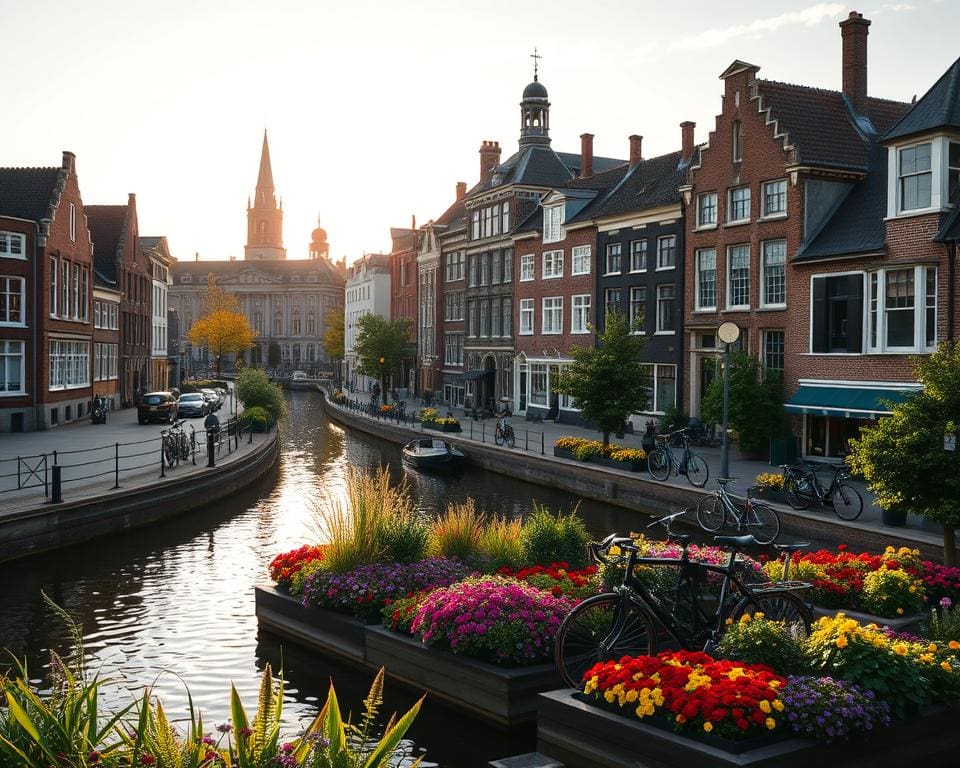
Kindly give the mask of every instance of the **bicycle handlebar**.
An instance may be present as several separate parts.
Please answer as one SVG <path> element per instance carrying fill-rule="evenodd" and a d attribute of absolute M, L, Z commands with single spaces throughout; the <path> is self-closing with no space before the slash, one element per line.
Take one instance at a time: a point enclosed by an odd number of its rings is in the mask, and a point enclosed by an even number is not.
<path fill-rule="evenodd" d="M 684 508 L 684 510 L 657 518 L 647 525 L 646 528 L 651 528 L 657 525 L 663 525 L 669 529 L 669 527 L 673 521 L 687 514 L 688 510 Z"/>

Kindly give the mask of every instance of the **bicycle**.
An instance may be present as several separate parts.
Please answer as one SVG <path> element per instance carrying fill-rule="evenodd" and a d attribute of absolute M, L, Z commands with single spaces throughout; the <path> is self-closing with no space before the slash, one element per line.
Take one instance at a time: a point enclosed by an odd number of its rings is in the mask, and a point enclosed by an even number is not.
<path fill-rule="evenodd" d="M 800 510 L 808 508 L 815 502 L 820 509 L 829 502 L 839 518 L 846 521 L 856 520 L 863 511 L 863 499 L 858 490 L 845 482 L 851 476 L 843 464 L 831 465 L 799 467 L 781 465 L 785 478 L 784 490 L 787 500 L 791 507 Z M 829 468 L 833 469 L 833 477 L 828 487 L 824 488 L 817 478 L 817 471 Z"/>
<path fill-rule="evenodd" d="M 796 636 L 806 636 L 810 631 L 812 612 L 797 592 L 812 585 L 802 582 L 768 582 L 751 586 L 740 576 L 737 555 L 741 549 L 757 543 L 752 536 L 717 536 L 714 541 L 730 546 L 730 554 L 725 566 L 692 561 L 688 556 L 689 536 L 672 534 L 669 529 L 670 522 L 683 515 L 684 510 L 650 524 L 667 523 L 667 540 L 681 544 L 681 558 L 641 557 L 633 540 L 612 534 L 601 542 L 590 544 L 590 554 L 595 562 L 612 566 L 615 547 L 620 558 L 625 554 L 625 567 L 621 584 L 612 591 L 588 598 L 573 608 L 558 628 L 555 644 L 555 661 L 565 683 L 575 689 L 581 686 L 584 672 L 598 662 L 625 656 L 656 655 L 659 645 L 659 626 L 676 645 L 686 650 L 713 650 L 729 623 L 736 623 L 742 616 L 763 613 L 766 618 L 784 622 Z M 647 584 L 652 569 L 676 573 L 672 589 L 655 590 Z M 711 590 L 701 590 L 701 585 L 710 586 Z"/>
<path fill-rule="evenodd" d="M 757 542 L 764 545 L 775 541 L 780 531 L 780 519 L 776 511 L 767 504 L 755 501 L 753 497 L 756 486 L 748 488 L 745 500 L 742 504 L 735 502 L 725 486 L 736 478 L 717 478 L 718 489 L 700 499 L 696 509 L 697 521 L 706 532 L 716 532 L 725 525 L 734 526 L 736 531 L 744 531 L 753 535 Z"/>
<path fill-rule="evenodd" d="M 709 468 L 705 460 L 691 450 L 686 427 L 670 433 L 655 435 L 656 446 L 647 456 L 649 474 L 656 480 L 665 481 L 671 476 L 671 469 L 675 475 L 685 474 L 688 480 L 694 487 L 704 487 L 709 477 Z M 680 435 L 683 446 L 681 458 L 677 458 L 669 443 L 670 438 Z"/>
<path fill-rule="evenodd" d="M 515 445 L 515 435 L 513 427 L 506 417 L 501 417 L 497 422 L 495 430 L 494 439 L 496 445 L 504 445 L 513 448 Z"/>

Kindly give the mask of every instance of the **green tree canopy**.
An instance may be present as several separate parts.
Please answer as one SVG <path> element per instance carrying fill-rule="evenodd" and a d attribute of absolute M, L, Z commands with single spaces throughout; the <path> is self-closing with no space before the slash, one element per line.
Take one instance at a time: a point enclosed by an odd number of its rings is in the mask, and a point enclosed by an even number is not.
<path fill-rule="evenodd" d="M 729 426 L 736 430 L 740 450 L 749 453 L 767 452 L 770 438 L 783 435 L 785 428 L 782 380 L 780 376 L 764 368 L 757 359 L 742 351 L 730 353 Z M 721 375 L 711 383 L 701 402 L 701 416 L 705 421 L 723 424 L 723 379 Z"/>
<path fill-rule="evenodd" d="M 344 312 L 342 307 L 330 309 L 325 318 L 324 325 L 323 348 L 325 353 L 333 360 L 342 360 L 345 355 Z"/>
<path fill-rule="evenodd" d="M 386 376 L 397 371 L 403 359 L 410 357 L 413 352 L 413 344 L 410 339 L 412 321 L 408 319 L 387 320 L 377 315 L 368 314 L 358 318 L 358 332 L 354 346 L 358 361 L 357 369 L 361 374 L 380 380 L 385 402 L 387 393 Z"/>
<path fill-rule="evenodd" d="M 891 415 L 883 418 L 874 426 L 862 429 L 859 439 L 851 440 L 851 453 L 847 461 L 854 471 L 863 475 L 881 508 L 903 507 L 908 511 L 944 525 L 944 562 L 953 566 L 956 561 L 954 529 L 960 525 L 960 450 L 945 450 L 945 436 L 960 432 L 960 342 L 943 342 L 933 355 L 915 360 L 915 375 L 925 388 L 905 402 L 893 406 Z"/>
<path fill-rule="evenodd" d="M 557 391 L 572 397 L 584 418 L 602 431 L 604 444 L 608 444 L 610 433 L 620 431 L 627 417 L 632 413 L 639 413 L 648 405 L 647 391 L 640 355 L 644 345 L 643 336 L 631 334 L 632 328 L 626 315 L 618 311 L 612 311 L 606 315 L 605 330 L 598 334 L 598 347 L 576 347 L 571 350 L 572 364 L 562 371 L 556 385 Z"/>

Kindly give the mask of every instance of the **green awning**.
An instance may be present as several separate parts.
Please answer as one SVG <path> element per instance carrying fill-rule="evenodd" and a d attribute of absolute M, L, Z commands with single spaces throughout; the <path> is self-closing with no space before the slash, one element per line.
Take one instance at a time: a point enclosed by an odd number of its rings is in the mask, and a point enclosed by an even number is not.
<path fill-rule="evenodd" d="M 833 386 L 820 386 L 803 384 L 797 392 L 793 394 L 785 404 L 786 410 L 797 413 L 832 416 L 847 418 L 871 419 L 891 412 L 889 403 L 896 404 L 903 402 L 915 393 L 917 389 L 898 389 Z"/>

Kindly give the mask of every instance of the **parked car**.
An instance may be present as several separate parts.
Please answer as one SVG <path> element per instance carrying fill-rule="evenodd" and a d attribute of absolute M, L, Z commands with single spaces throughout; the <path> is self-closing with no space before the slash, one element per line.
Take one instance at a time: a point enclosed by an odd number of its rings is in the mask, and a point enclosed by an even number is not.
<path fill-rule="evenodd" d="M 178 413 L 179 417 L 191 417 L 204 416 L 211 411 L 211 407 L 205 397 L 201 392 L 192 392 L 181 395 L 177 401 Z"/>
<path fill-rule="evenodd" d="M 218 394 L 212 389 L 201 389 L 200 391 L 208 402 L 211 411 L 215 411 L 219 409 L 222 403 L 222 402 Z"/>
<path fill-rule="evenodd" d="M 137 409 L 138 423 L 144 424 L 150 421 L 157 421 L 169 423 L 173 423 L 177 418 L 178 413 L 177 400 L 170 391 L 160 391 L 144 394 L 138 404 Z"/>

